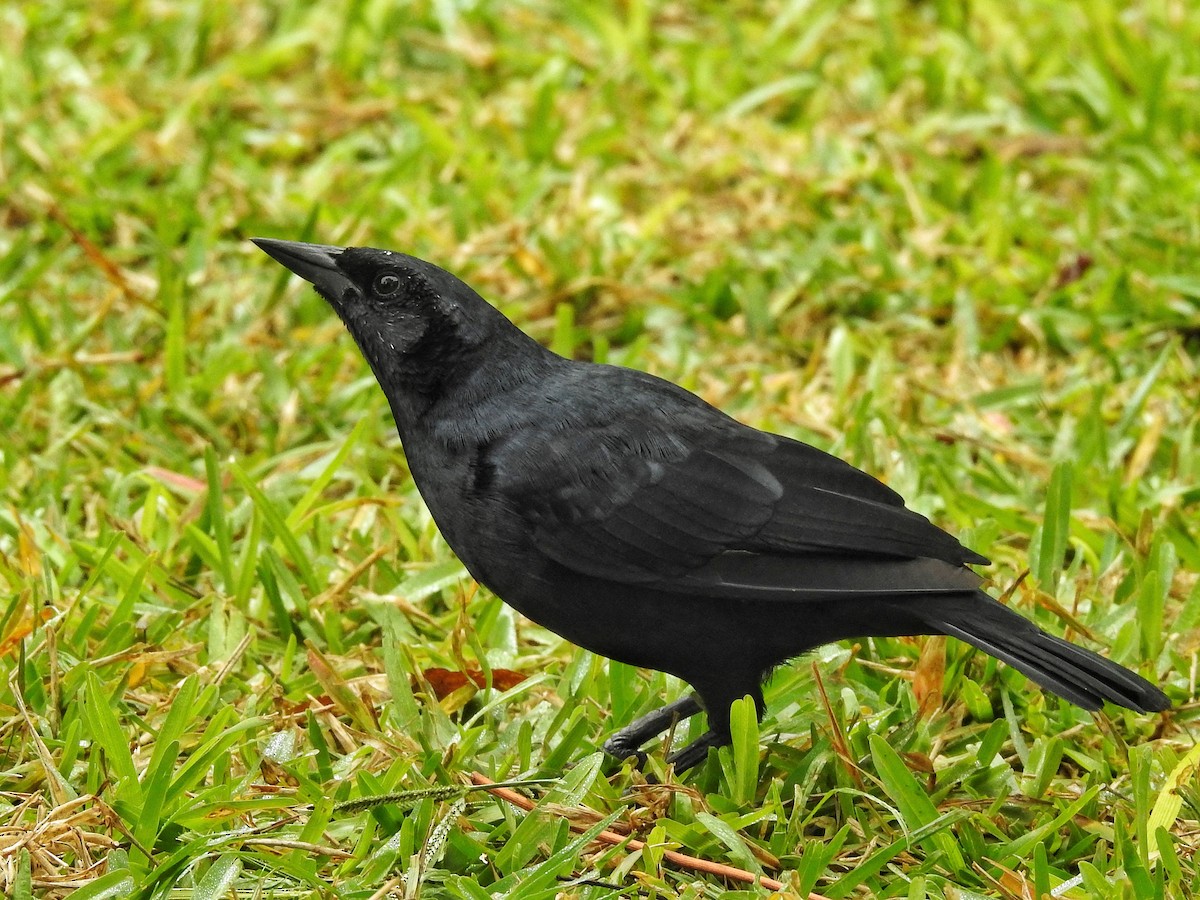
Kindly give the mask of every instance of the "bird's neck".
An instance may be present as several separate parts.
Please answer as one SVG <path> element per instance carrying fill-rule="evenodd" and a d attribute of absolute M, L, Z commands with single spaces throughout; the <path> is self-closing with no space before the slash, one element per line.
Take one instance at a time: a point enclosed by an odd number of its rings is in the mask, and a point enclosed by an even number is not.
<path fill-rule="evenodd" d="M 385 391 L 403 444 L 436 433 L 456 432 L 461 435 L 455 442 L 470 442 L 481 421 L 475 413 L 501 396 L 518 390 L 566 361 L 515 328 L 508 332 L 493 335 L 486 345 L 474 348 L 443 348 L 442 353 L 457 353 L 458 358 L 453 365 L 447 365 L 445 358 L 413 359 L 386 380 L 390 387 Z"/>

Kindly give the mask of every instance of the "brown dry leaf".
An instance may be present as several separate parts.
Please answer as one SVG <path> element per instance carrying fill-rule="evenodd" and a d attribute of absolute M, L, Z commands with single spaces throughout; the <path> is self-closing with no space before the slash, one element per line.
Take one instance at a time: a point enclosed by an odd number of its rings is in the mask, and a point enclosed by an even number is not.
<path fill-rule="evenodd" d="M 935 774 L 935 769 L 933 761 L 927 754 L 914 751 L 909 751 L 901 754 L 910 769 L 923 774 L 930 775 Z"/>
<path fill-rule="evenodd" d="M 467 684 L 467 678 L 465 674 L 439 667 L 432 667 L 424 670 L 423 676 L 433 690 L 436 697 L 440 700 Z M 414 688 L 418 686 L 414 684 Z"/>
<path fill-rule="evenodd" d="M 265 782 L 270 785 L 285 785 L 291 787 L 297 787 L 299 783 L 298 779 L 283 767 L 271 759 L 263 757 L 260 762 L 260 771 Z"/>
<path fill-rule="evenodd" d="M 449 670 L 441 667 L 430 667 L 423 671 L 424 678 L 433 689 L 436 697 L 440 700 L 466 685 L 469 681 L 481 690 L 487 686 L 485 674 L 479 669 L 471 668 L 465 672 Z M 527 676 L 513 670 L 498 668 L 492 670 L 492 688 L 503 691 L 512 688 L 524 681 Z M 420 686 L 414 684 L 414 689 Z"/>

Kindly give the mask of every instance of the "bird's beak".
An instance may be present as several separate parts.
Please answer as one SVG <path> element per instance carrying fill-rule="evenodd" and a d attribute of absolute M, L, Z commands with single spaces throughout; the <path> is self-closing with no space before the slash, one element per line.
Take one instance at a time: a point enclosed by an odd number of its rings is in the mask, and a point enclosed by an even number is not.
<path fill-rule="evenodd" d="M 342 247 L 264 238 L 251 238 L 252 242 L 278 262 L 302 278 L 312 283 L 321 295 L 332 303 L 338 303 L 348 288 L 352 288 L 353 284 L 337 265 L 337 258 L 344 251 Z"/>

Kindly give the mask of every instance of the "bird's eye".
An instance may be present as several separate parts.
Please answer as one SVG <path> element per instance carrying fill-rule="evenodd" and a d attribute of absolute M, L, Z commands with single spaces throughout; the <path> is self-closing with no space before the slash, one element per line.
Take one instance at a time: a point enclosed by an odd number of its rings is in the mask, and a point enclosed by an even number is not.
<path fill-rule="evenodd" d="M 387 271 L 376 275 L 373 284 L 373 290 L 376 295 L 385 297 L 393 295 L 399 291 L 401 284 L 401 280 L 399 276 L 393 272 Z"/>

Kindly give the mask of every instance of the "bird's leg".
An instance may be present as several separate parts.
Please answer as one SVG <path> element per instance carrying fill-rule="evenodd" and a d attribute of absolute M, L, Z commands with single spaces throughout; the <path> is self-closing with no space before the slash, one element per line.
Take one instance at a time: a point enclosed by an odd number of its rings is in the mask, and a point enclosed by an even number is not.
<path fill-rule="evenodd" d="M 759 684 L 760 676 L 744 674 L 739 678 L 731 678 L 730 683 L 740 685 L 742 689 L 731 691 L 725 685 L 693 684 L 700 696 L 704 697 L 704 706 L 708 713 L 709 730 L 691 743 L 667 757 L 667 762 L 673 764 L 677 775 L 705 761 L 709 749 L 724 746 L 731 743 L 730 721 L 730 708 L 733 701 L 746 694 L 754 700 L 757 719 L 761 722 L 765 709 L 765 703 Z"/>
<path fill-rule="evenodd" d="M 650 712 L 613 734 L 605 743 L 603 747 L 605 752 L 619 759 L 625 759 L 631 756 L 637 757 L 639 766 L 645 762 L 645 755 L 640 749 L 641 745 L 650 739 L 664 732 L 680 721 L 700 712 L 703 708 L 696 694 L 691 694 Z"/>
<path fill-rule="evenodd" d="M 706 760 L 709 748 L 719 747 L 729 743 L 729 738 L 721 735 L 715 731 L 710 730 L 691 743 L 667 757 L 667 762 L 674 765 L 675 773 L 679 774 Z"/>

